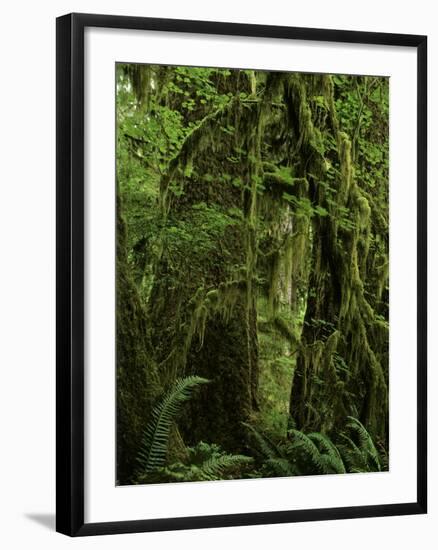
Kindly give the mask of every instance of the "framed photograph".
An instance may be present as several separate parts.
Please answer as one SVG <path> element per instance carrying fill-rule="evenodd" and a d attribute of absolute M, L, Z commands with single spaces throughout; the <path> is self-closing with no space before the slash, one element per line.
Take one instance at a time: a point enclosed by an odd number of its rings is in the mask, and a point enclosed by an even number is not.
<path fill-rule="evenodd" d="M 82 14 L 70 14 L 57 19 L 57 531 L 76 536 L 426 513 L 426 160 L 427 44 L 425 36 Z"/>

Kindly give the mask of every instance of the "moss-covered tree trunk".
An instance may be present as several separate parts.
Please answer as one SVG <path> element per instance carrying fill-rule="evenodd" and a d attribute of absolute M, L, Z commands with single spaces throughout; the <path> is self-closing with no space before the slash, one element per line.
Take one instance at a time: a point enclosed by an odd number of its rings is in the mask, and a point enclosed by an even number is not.
<path fill-rule="evenodd" d="M 351 142 L 347 135 L 340 131 L 333 99 L 333 90 L 328 79 L 323 90 L 327 113 L 325 127 L 318 127 L 317 116 L 304 118 L 303 113 L 310 112 L 308 92 L 303 87 L 295 91 L 290 100 L 301 103 L 297 121 L 304 136 L 301 146 L 303 159 L 308 159 L 308 164 L 302 175 L 309 180 L 309 198 L 315 208 L 323 209 L 325 216 L 314 216 L 312 223 L 312 251 L 306 312 L 291 394 L 290 413 L 299 430 L 338 433 L 342 430 L 348 414 L 359 418 L 373 435 L 385 440 L 387 436 L 387 421 L 382 421 L 388 415 L 386 358 L 388 342 L 387 326 L 373 306 L 378 302 L 377 291 L 366 285 L 371 236 L 379 230 L 374 227 L 368 199 L 355 177 L 355 170 L 351 153 Z M 314 159 L 321 157 L 316 138 L 322 131 L 332 136 L 333 146 L 316 165 Z"/>
<path fill-rule="evenodd" d="M 257 103 L 244 106 L 236 99 L 224 108 L 205 119 L 188 137 L 162 183 L 162 206 L 165 220 L 162 238 L 163 252 L 156 268 L 155 282 L 150 301 L 153 342 L 161 376 L 170 382 L 176 377 L 195 373 L 212 381 L 198 397 L 187 405 L 185 416 L 180 423 L 182 435 L 187 443 L 195 443 L 200 440 L 216 442 L 228 450 L 236 452 L 244 448 L 247 434 L 242 422 L 248 421 L 257 405 L 258 369 L 257 316 L 254 278 L 256 261 L 256 207 L 260 150 L 261 108 Z"/>
<path fill-rule="evenodd" d="M 136 457 L 143 432 L 148 422 L 152 404 L 159 390 L 159 383 L 147 338 L 147 330 L 144 312 L 139 298 L 137 289 L 132 279 L 128 262 L 126 247 L 126 229 L 121 210 L 120 198 L 117 200 L 117 248 L 116 253 L 117 325 L 116 329 L 117 335 L 117 461 L 118 483 L 127 485 L 132 479 L 136 466 Z"/>

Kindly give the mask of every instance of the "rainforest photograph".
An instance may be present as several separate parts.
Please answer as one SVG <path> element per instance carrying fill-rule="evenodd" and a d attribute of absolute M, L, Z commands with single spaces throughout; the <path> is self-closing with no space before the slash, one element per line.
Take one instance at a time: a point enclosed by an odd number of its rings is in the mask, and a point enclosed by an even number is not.
<path fill-rule="evenodd" d="M 376 76 L 283 72 L 242 69 L 116 63 L 116 349 L 117 485 L 130 485 L 382 472 L 389 471 L 389 77 Z"/>

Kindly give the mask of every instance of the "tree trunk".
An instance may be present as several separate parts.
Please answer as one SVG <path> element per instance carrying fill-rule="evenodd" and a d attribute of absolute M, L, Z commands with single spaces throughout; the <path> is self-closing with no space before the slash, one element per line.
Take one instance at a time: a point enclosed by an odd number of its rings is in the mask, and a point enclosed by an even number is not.
<path fill-rule="evenodd" d="M 313 217 L 312 253 L 306 313 L 293 381 L 290 404 L 290 414 L 298 430 L 317 431 L 334 434 L 341 432 L 349 415 L 359 418 L 373 435 L 384 441 L 387 437 L 387 417 L 388 413 L 386 356 L 388 344 L 387 327 L 373 307 L 378 301 L 376 288 L 370 287 L 367 269 L 373 221 L 368 200 L 355 178 L 351 154 L 351 143 L 347 135 L 340 131 L 333 100 L 333 90 L 327 87 L 325 92 L 330 114 L 325 131 L 331 131 L 337 149 L 328 157 L 336 168 L 332 175 L 332 195 L 327 192 L 327 170 L 323 165 L 315 166 L 311 158 L 318 158 L 315 137 L 323 128 L 315 129 L 314 121 L 308 121 L 308 142 L 301 145 L 307 148 L 308 165 L 303 176 L 309 179 L 309 198 L 315 208 L 323 208 L 327 215 Z M 298 125 L 302 125 L 302 113 L 306 111 L 302 108 L 298 115 Z M 301 101 L 307 100 L 302 94 Z"/>
<path fill-rule="evenodd" d="M 163 233 L 164 249 L 158 264 L 149 306 L 152 325 L 152 339 L 162 378 L 170 382 L 177 377 L 195 373 L 212 381 L 195 399 L 188 403 L 179 425 L 181 433 L 187 443 L 193 444 L 200 440 L 218 443 L 229 451 L 238 452 L 245 448 L 246 432 L 241 423 L 249 420 L 253 409 L 257 406 L 258 367 L 257 318 L 254 286 L 256 254 L 254 216 L 257 175 L 259 105 L 253 105 L 243 110 L 239 102 L 233 101 L 228 107 L 204 120 L 202 125 L 190 135 L 162 184 L 163 207 L 166 227 Z M 240 151 L 254 151 L 254 157 Z"/>
<path fill-rule="evenodd" d="M 117 416 L 117 463 L 118 481 L 121 485 L 130 483 L 136 467 L 136 457 L 143 433 L 148 421 L 153 401 L 159 391 L 159 382 L 147 339 L 145 317 L 143 309 L 137 293 L 137 289 L 131 277 L 126 250 L 126 230 L 121 211 L 120 199 L 118 197 L 117 206 L 117 257 L 116 272 L 117 282 L 116 286 L 117 292 Z"/>

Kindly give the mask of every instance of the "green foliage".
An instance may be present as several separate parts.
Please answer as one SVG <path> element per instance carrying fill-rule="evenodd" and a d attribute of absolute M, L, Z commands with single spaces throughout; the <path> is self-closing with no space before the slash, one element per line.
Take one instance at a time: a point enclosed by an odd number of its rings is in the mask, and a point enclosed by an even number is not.
<path fill-rule="evenodd" d="M 340 452 L 350 472 L 368 472 L 385 470 L 387 466 L 387 460 L 386 453 L 381 456 L 376 447 L 369 433 L 360 421 L 354 417 L 349 417 L 349 422 L 347 425 L 347 430 L 350 434 L 340 434 L 346 443 L 340 446 Z"/>
<path fill-rule="evenodd" d="M 215 444 L 209 444 L 201 441 L 194 447 L 187 448 L 187 457 L 185 461 L 173 463 L 159 469 L 145 477 L 139 479 L 139 483 L 146 482 L 176 482 L 199 481 L 210 481 L 224 479 L 232 479 L 243 477 L 254 460 L 249 456 L 228 454 Z"/>
<path fill-rule="evenodd" d="M 133 64 L 117 64 L 117 137 L 118 249 L 118 419 L 118 450 L 123 482 L 195 481 L 273 475 L 305 475 L 383 470 L 387 467 L 388 417 L 389 245 L 388 241 L 389 79 L 382 77 L 308 74 Z M 140 434 L 149 418 L 139 454 L 137 478 L 132 466 Z M 197 386 L 209 379 L 211 384 L 183 408 Z M 171 389 L 151 413 L 152 404 L 163 388 Z"/>
<path fill-rule="evenodd" d="M 153 410 L 150 422 L 145 429 L 140 450 L 138 454 L 138 466 L 140 474 L 148 474 L 162 467 L 165 462 L 170 431 L 173 424 L 180 412 L 184 403 L 190 399 L 194 391 L 199 385 L 208 383 L 208 380 L 197 376 L 191 376 L 176 381 L 172 387 Z"/>
<path fill-rule="evenodd" d="M 358 441 L 356 442 L 344 433 L 340 434 L 340 439 L 344 442 L 336 444 L 325 434 L 314 432 L 306 434 L 299 430 L 290 429 L 285 437 L 275 443 L 269 438 L 250 425 L 246 424 L 255 444 L 254 449 L 261 460 L 261 470 L 264 476 L 288 476 L 354 473 L 382 471 L 385 460 L 378 452 L 370 435 L 359 420 L 349 416 L 349 421 L 346 425 L 346 431 L 353 431 Z"/>
<path fill-rule="evenodd" d="M 291 380 L 295 366 L 296 352 L 299 345 L 301 326 L 301 319 L 296 316 L 291 316 L 287 306 L 280 305 L 275 315 L 270 315 L 267 301 L 261 298 L 258 301 L 258 329 L 259 359 L 262 367 L 259 378 L 259 394 L 260 412 L 256 417 L 260 429 L 272 435 L 285 434 L 287 427 Z"/>
<path fill-rule="evenodd" d="M 170 216 L 162 231 L 161 236 L 163 248 L 171 259 L 172 267 L 178 269 L 189 261 L 193 267 L 194 263 L 202 263 L 208 260 L 208 256 L 224 236 L 225 230 L 237 222 L 232 212 L 224 212 L 215 205 L 209 206 L 203 201 L 192 205 L 183 219 L 173 220 Z"/>

